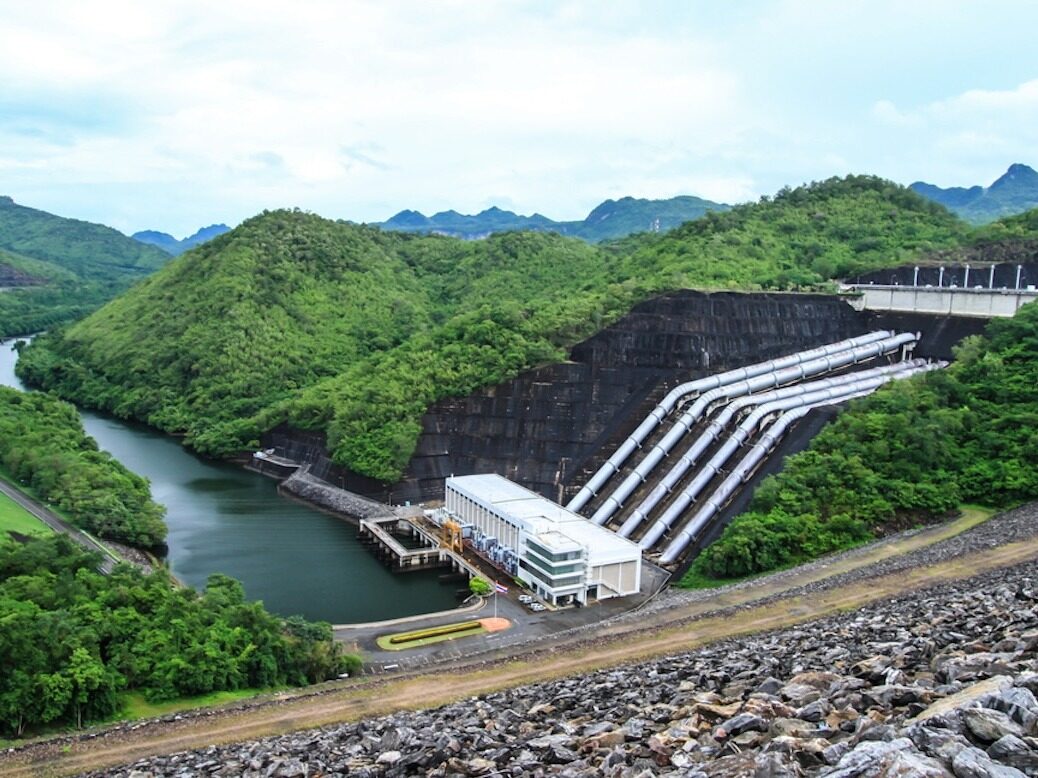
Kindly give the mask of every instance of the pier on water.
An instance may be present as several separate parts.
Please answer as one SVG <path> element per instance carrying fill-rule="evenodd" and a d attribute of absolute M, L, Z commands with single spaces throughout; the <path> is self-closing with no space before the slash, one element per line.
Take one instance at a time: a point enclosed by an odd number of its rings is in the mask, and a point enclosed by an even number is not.
<path fill-rule="evenodd" d="M 377 556 L 398 572 L 444 567 L 473 577 L 480 576 L 480 572 L 455 551 L 440 545 L 440 537 L 411 519 L 395 516 L 360 520 L 359 539 L 370 546 Z"/>

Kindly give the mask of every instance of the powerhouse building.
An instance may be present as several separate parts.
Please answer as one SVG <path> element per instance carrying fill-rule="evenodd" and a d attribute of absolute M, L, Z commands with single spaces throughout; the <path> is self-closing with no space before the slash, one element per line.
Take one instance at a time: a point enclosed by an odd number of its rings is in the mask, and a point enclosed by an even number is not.
<path fill-rule="evenodd" d="M 546 601 L 559 605 L 600 600 L 637 593 L 641 585 L 641 553 L 638 545 L 495 473 L 447 478 L 445 489 L 445 512 L 470 530 L 473 545 L 500 563 Z"/>

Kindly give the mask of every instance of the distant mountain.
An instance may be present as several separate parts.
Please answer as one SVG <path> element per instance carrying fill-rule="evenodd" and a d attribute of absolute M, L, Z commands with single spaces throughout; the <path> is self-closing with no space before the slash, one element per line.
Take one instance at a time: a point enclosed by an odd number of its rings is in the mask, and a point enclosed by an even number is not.
<path fill-rule="evenodd" d="M 134 233 L 131 237 L 139 242 L 157 247 L 176 257 L 188 250 L 230 230 L 228 226 L 221 223 L 202 228 L 192 235 L 179 241 L 171 235 L 159 231 L 147 230 Z"/>
<path fill-rule="evenodd" d="M 730 206 L 691 196 L 680 196 L 664 200 L 651 200 L 626 197 L 619 200 L 607 200 L 598 206 L 582 221 L 559 222 L 537 213 L 527 217 L 494 206 L 474 215 L 462 215 L 451 209 L 428 217 L 415 210 L 403 210 L 385 222 L 375 225 L 387 230 L 438 234 L 467 239 L 483 238 L 495 233 L 516 230 L 557 233 L 581 238 L 592 243 L 640 232 L 664 232 L 686 221 L 698 218 L 708 211 L 727 211 Z"/>
<path fill-rule="evenodd" d="M 731 206 L 687 195 L 661 200 L 653 200 L 625 197 L 618 200 L 607 200 L 595 208 L 582 222 L 570 223 L 574 226 L 572 231 L 565 232 L 592 242 L 621 237 L 638 232 L 666 232 L 687 221 L 699 218 L 709 211 L 729 211 Z"/>
<path fill-rule="evenodd" d="M 52 262 L 85 278 L 99 274 L 108 275 L 151 271 L 163 265 L 169 258 L 169 254 L 153 247 L 141 245 L 111 227 L 59 216 L 17 204 L 10 197 L 0 196 L 0 248 L 30 258 Z"/>
<path fill-rule="evenodd" d="M 404 210 L 377 226 L 388 230 L 439 234 L 467 239 L 482 238 L 494 233 L 516 230 L 547 231 L 557 231 L 557 223 L 539 214 L 527 217 L 494 206 L 475 215 L 464 215 L 452 210 L 437 213 L 429 218 L 414 210 Z"/>
<path fill-rule="evenodd" d="M 977 185 L 968 188 L 960 187 L 943 188 L 924 182 L 915 182 L 909 186 L 919 194 L 943 205 L 971 223 L 980 224 L 991 222 L 1004 216 L 1010 216 L 1038 207 L 1038 172 L 1024 164 L 1017 163 L 1011 165 L 1006 172 L 987 188 Z"/>
<path fill-rule="evenodd" d="M 0 196 L 0 286 L 9 290 L 0 295 L 0 338 L 40 330 L 88 313 L 130 286 L 133 282 L 166 263 L 171 255 L 153 246 L 144 245 L 107 226 L 63 217 L 17 204 L 10 197 Z"/>

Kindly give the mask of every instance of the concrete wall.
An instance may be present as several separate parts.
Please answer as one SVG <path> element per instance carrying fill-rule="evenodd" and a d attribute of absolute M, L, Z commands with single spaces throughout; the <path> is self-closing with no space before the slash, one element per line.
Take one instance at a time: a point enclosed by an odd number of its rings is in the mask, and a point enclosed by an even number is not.
<path fill-rule="evenodd" d="M 633 560 L 628 562 L 599 566 L 591 568 L 590 585 L 599 584 L 598 599 L 607 599 L 612 597 L 629 595 L 637 592 L 640 588 L 639 571 L 639 564 Z"/>
<path fill-rule="evenodd" d="M 900 311 L 964 317 L 997 318 L 1013 316 L 1020 307 L 1038 299 L 1038 291 L 1030 291 L 971 289 L 947 289 L 872 285 L 854 287 L 861 297 L 853 304 L 857 307 L 875 311 Z"/>

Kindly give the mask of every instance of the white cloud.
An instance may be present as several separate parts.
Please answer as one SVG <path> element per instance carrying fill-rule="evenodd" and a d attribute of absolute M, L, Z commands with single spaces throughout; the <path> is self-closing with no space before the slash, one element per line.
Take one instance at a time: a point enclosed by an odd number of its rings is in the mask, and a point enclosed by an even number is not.
<path fill-rule="evenodd" d="M 1003 91 L 967 89 L 943 70 L 948 87 L 925 99 L 910 95 L 911 66 L 885 50 L 864 66 L 860 55 L 889 39 L 903 42 L 922 59 L 939 57 L 924 35 L 941 6 L 909 15 L 897 4 L 853 3 L 837 9 L 794 1 L 731 9 L 684 3 L 373 2 L 230 0 L 223 2 L 50 2 L 46 5 L 0 1 L 0 165 L 6 190 L 32 204 L 133 229 L 152 227 L 188 233 L 200 223 L 243 218 L 265 207 L 299 205 L 333 217 L 379 220 L 402 208 L 479 210 L 492 194 L 520 210 L 577 219 L 605 197 L 693 194 L 730 201 L 745 200 L 792 183 L 855 170 L 903 177 L 936 154 L 946 176 L 976 170 L 978 142 L 1001 155 L 1034 149 L 1036 81 Z M 984 23 L 1005 27 L 996 10 L 959 25 L 981 41 Z M 941 34 L 953 37 L 954 14 L 943 14 Z M 961 56 L 970 77 L 978 67 Z M 1023 17 L 1006 35 L 1028 26 Z"/>
<path fill-rule="evenodd" d="M 873 106 L 873 116 L 879 121 L 895 128 L 901 133 L 892 140 L 918 152 L 919 163 L 942 161 L 947 175 L 930 176 L 927 180 L 944 185 L 990 184 L 1012 162 L 1036 163 L 1034 155 L 1038 145 L 1038 80 L 1029 80 L 1009 89 L 993 90 L 970 89 L 954 95 L 907 109 L 899 109 L 891 101 L 880 100 Z M 920 177 L 927 175 L 920 169 Z"/>

